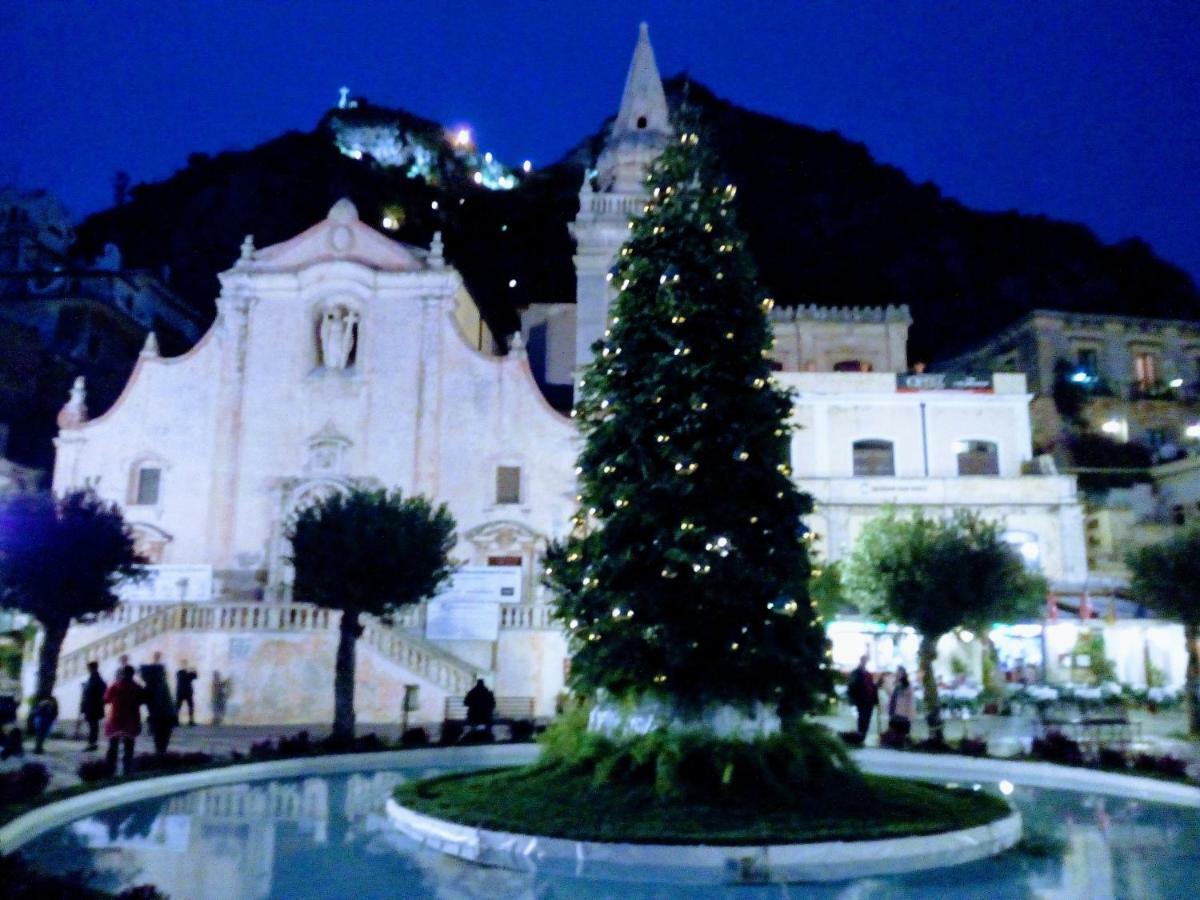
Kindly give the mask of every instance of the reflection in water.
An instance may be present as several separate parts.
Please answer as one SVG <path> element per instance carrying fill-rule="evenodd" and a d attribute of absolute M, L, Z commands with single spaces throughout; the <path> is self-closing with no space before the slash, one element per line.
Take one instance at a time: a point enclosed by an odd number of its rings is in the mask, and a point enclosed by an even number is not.
<path fill-rule="evenodd" d="M 500 900 L 504 898 L 614 898 L 640 900 L 685 896 L 692 898 L 783 898 L 812 897 L 864 900 L 907 897 L 1034 898 L 1045 900 L 1195 896 L 1192 874 L 1200 862 L 1200 811 L 1146 803 L 1050 791 L 1018 789 L 1012 798 L 1025 816 L 1027 833 L 1041 854 L 1015 853 L 955 868 L 892 878 L 868 878 L 840 884 L 703 888 L 575 878 L 565 874 L 525 874 L 478 867 L 418 848 L 389 826 L 384 808 L 388 796 L 407 777 L 425 777 L 441 770 L 421 769 L 293 779 L 216 787 L 111 809 L 46 835 L 23 850 L 36 867 L 64 872 L 91 864 L 96 885 L 111 890 L 139 883 L 153 883 L 175 900 L 343 897 L 355 898 L 435 897 L 450 900 Z"/>

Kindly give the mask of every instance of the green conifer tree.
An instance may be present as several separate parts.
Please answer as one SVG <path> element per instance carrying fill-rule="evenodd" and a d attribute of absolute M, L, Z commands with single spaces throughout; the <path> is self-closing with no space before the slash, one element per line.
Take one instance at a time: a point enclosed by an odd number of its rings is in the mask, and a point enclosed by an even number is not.
<path fill-rule="evenodd" d="M 585 370 L 575 413 L 586 441 L 579 460 L 580 506 L 572 536 L 547 551 L 546 582 L 557 594 L 556 614 L 570 631 L 573 652 L 571 685 L 586 695 L 601 687 L 620 697 L 657 696 L 690 713 L 718 703 L 750 708 L 761 701 L 789 716 L 813 710 L 830 688 L 825 632 L 806 592 L 810 571 L 800 520 L 812 503 L 793 486 L 789 461 L 791 397 L 771 382 L 769 308 L 733 213 L 736 188 L 723 182 L 694 125 L 684 123 L 680 139 L 663 152 L 648 174 L 649 197 L 609 275 L 617 291 L 608 332 L 594 345 L 595 361 Z"/>

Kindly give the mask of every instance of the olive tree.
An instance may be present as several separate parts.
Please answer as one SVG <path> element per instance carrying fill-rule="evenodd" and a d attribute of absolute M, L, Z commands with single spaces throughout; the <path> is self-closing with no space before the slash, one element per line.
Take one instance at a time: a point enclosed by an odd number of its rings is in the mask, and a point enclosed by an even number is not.
<path fill-rule="evenodd" d="M 26 613 L 39 623 L 44 633 L 39 654 L 35 699 L 48 699 L 54 691 L 61 648 L 71 621 L 88 622 L 119 604 L 116 588 L 123 581 L 144 578 L 143 559 L 135 550 L 134 539 L 117 505 L 104 502 L 91 490 L 77 490 L 56 499 L 47 493 L 13 495 L 0 506 L 0 605 Z"/>
<path fill-rule="evenodd" d="M 346 741 L 354 734 L 354 694 L 356 641 L 363 631 L 360 616 L 372 615 L 387 623 L 398 610 L 432 596 L 453 569 L 449 554 L 454 544 L 455 521 L 443 503 L 435 508 L 427 498 L 416 496 L 404 498 L 398 490 L 358 489 L 332 495 L 299 511 L 289 531 L 295 575 L 292 598 L 342 612 L 335 670 L 333 736 Z"/>
<path fill-rule="evenodd" d="M 1003 538 L 1000 524 L 961 510 L 949 518 L 931 517 L 920 511 L 905 517 L 890 509 L 866 525 L 847 564 L 844 577 L 847 590 L 861 608 L 914 627 L 921 635 L 918 657 L 931 734 L 940 738 L 941 730 L 937 684 L 933 669 L 939 638 L 958 627 L 985 629 L 992 623 L 1037 614 L 1046 595 L 1045 579 L 1027 569 L 1019 555 Z"/>
<path fill-rule="evenodd" d="M 1132 574 L 1131 591 L 1134 596 L 1160 613 L 1183 624 L 1187 653 L 1186 687 L 1189 730 L 1192 735 L 1200 735 L 1200 651 L 1197 646 L 1200 639 L 1200 526 L 1194 525 L 1159 543 L 1132 551 L 1127 558 Z"/>

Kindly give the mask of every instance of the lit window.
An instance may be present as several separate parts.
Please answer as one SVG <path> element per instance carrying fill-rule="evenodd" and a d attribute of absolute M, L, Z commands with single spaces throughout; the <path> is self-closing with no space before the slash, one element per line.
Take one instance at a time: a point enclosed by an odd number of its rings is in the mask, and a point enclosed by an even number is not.
<path fill-rule="evenodd" d="M 894 446 L 892 442 L 881 440 L 860 440 L 853 443 L 853 474 L 857 477 L 894 476 L 895 472 L 894 463 Z"/>
<path fill-rule="evenodd" d="M 154 505 L 159 502 L 161 479 L 161 469 L 156 467 L 143 467 L 138 470 L 137 475 L 134 500 L 135 505 Z"/>
<path fill-rule="evenodd" d="M 520 502 L 520 468 L 515 466 L 498 466 L 496 473 L 496 504 L 516 504 Z"/>
<path fill-rule="evenodd" d="M 957 456 L 958 475 L 999 475 L 999 461 L 997 445 L 993 442 L 965 440 L 955 442 L 954 448 Z"/>
<path fill-rule="evenodd" d="M 1134 371 L 1135 379 L 1140 387 L 1145 388 L 1153 386 L 1157 380 L 1157 364 L 1156 355 L 1151 352 L 1137 352 L 1134 357 Z"/>

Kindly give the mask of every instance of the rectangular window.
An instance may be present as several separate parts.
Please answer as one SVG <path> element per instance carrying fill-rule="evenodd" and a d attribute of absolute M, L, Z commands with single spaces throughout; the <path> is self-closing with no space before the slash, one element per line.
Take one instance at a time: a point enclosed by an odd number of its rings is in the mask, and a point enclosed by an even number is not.
<path fill-rule="evenodd" d="M 141 468 L 138 473 L 135 501 L 135 505 L 153 505 L 158 504 L 161 478 L 161 468 Z"/>
<path fill-rule="evenodd" d="M 1077 370 L 1085 373 L 1090 376 L 1096 376 L 1098 373 L 1099 362 L 1097 349 L 1093 348 L 1080 348 L 1077 352 Z"/>
<path fill-rule="evenodd" d="M 853 472 L 856 477 L 894 476 L 894 451 L 892 442 L 880 440 L 862 440 L 854 442 L 852 449 L 853 457 Z"/>
<path fill-rule="evenodd" d="M 1137 352 L 1134 357 L 1134 370 L 1135 380 L 1141 388 L 1149 388 L 1157 382 L 1157 365 L 1156 354 L 1149 352 Z"/>
<path fill-rule="evenodd" d="M 496 471 L 496 504 L 515 504 L 520 503 L 520 467 L 512 466 L 499 466 Z"/>

